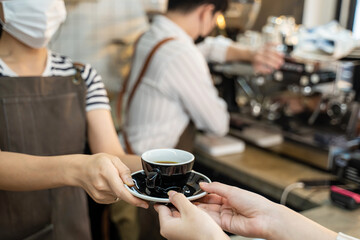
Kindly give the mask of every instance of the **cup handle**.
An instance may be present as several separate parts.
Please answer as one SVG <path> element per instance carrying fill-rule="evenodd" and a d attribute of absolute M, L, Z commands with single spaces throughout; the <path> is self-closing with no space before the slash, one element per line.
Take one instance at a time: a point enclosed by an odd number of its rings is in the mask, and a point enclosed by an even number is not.
<path fill-rule="evenodd" d="M 159 185 L 160 184 L 161 186 L 161 174 L 159 169 L 153 169 L 153 171 L 149 173 L 146 179 L 146 186 L 151 189 L 155 188 L 156 184 L 156 181 L 160 181 Z"/>

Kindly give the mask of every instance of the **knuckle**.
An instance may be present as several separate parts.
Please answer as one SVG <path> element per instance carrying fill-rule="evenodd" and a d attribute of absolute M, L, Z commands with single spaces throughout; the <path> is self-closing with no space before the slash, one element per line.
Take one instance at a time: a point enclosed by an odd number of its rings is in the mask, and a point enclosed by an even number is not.
<path fill-rule="evenodd" d="M 105 155 L 107 154 L 102 153 L 98 153 L 94 155 L 97 159 L 101 159 L 105 158 Z"/>
<path fill-rule="evenodd" d="M 96 157 L 98 161 L 103 162 L 109 161 L 109 159 L 110 159 L 108 154 L 104 153 L 100 153 L 96 154 Z"/>
<path fill-rule="evenodd" d="M 107 190 L 107 188 L 106 183 L 105 185 L 103 181 L 95 181 L 93 185 L 96 190 L 99 191 L 103 191 Z"/>
<path fill-rule="evenodd" d="M 121 175 L 126 174 L 131 174 L 131 173 L 130 169 L 123 167 L 125 168 L 121 168 L 119 171 L 119 172 Z"/>

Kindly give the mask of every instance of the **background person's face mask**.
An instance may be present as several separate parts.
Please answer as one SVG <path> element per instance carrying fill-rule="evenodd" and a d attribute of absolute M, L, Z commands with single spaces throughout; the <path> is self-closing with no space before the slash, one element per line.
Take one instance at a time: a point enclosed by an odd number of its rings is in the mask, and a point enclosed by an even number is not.
<path fill-rule="evenodd" d="M 33 48 L 41 48 L 46 46 L 59 27 L 61 23 L 65 21 L 66 17 L 66 9 L 63 0 L 14 0 L 10 1 L 3 1 L 4 22 L 0 21 L 3 27 L 3 30 L 9 33 L 9 34 L 23 43 Z"/>

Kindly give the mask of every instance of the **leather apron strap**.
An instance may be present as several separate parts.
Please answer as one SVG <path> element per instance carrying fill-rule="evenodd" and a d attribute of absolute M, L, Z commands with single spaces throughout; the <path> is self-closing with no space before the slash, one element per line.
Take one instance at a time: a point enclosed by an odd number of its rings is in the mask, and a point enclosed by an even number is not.
<path fill-rule="evenodd" d="M 86 121 L 85 108 L 86 86 L 78 69 L 76 76 L 64 77 L 0 77 L 0 138 L 0 150 L 42 156 L 49 156 L 80 153 L 84 152 L 86 140 Z M 1 239 L 91 239 L 86 199 L 86 195 L 82 189 L 74 187 L 64 187 L 49 190 L 22 192 L 0 191 L 0 238 Z"/>
<path fill-rule="evenodd" d="M 124 80 L 122 88 L 118 96 L 116 114 L 117 114 L 117 118 L 119 122 L 119 126 L 122 127 L 122 110 L 126 110 L 124 109 L 123 108 L 123 103 L 125 94 L 128 87 L 130 77 L 132 73 L 132 69 L 134 68 L 130 68 L 130 71 Z M 133 53 L 131 61 L 132 65 L 134 62 L 134 61 L 136 53 L 136 48 L 141 38 L 144 34 L 143 32 L 136 40 L 133 45 L 134 52 Z"/>
<path fill-rule="evenodd" d="M 130 93 L 124 111 L 125 112 L 127 113 L 130 106 L 133 98 L 145 74 L 150 64 L 153 57 L 158 49 L 164 44 L 172 40 L 174 40 L 174 38 L 166 38 L 161 41 L 155 45 L 153 49 L 150 52 L 146 59 L 142 69 L 135 83 L 133 88 Z M 123 104 L 123 100 L 128 84 L 131 73 L 131 71 L 124 83 L 122 91 L 120 93 L 118 101 L 118 114 L 120 121 L 121 119 L 121 109 Z M 122 127 L 122 132 L 124 140 L 126 147 L 127 153 L 131 154 L 135 154 L 128 139 L 128 137 L 126 131 Z M 135 46 L 135 51 L 141 35 L 136 42 L 134 48 Z M 133 56 L 133 60 L 135 58 L 136 52 L 134 52 Z"/>

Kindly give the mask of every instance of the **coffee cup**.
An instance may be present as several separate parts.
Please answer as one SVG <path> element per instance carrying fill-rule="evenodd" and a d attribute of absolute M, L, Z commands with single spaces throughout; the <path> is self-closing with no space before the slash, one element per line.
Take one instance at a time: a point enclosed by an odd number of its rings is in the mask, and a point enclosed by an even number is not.
<path fill-rule="evenodd" d="M 171 190 L 183 192 L 189 177 L 191 173 L 195 158 L 193 154 L 182 150 L 176 149 L 154 149 L 146 152 L 142 154 L 141 158 L 142 166 L 146 176 L 146 193 L 150 195 L 161 197 L 167 196 L 167 192 Z"/>

